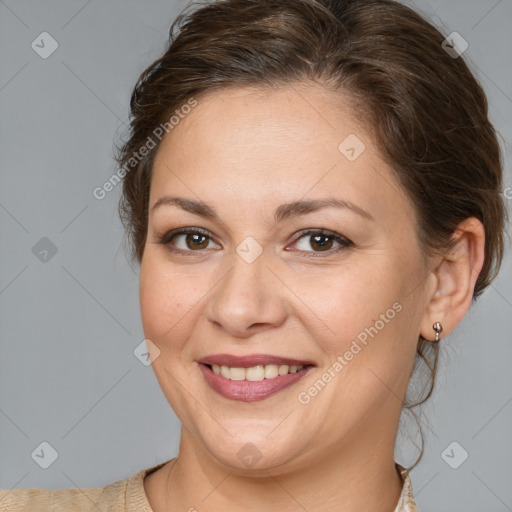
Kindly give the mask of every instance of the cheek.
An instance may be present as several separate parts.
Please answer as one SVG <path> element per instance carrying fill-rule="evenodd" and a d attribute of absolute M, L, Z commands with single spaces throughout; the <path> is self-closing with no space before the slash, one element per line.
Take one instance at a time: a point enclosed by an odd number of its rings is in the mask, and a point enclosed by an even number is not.
<path fill-rule="evenodd" d="M 357 262 L 326 269 L 321 273 L 317 273 L 306 278 L 302 277 L 294 283 L 293 289 L 297 296 L 302 299 L 305 304 L 311 308 L 312 316 L 320 326 L 321 330 L 316 332 L 324 333 L 324 339 L 332 339 L 333 349 L 338 350 L 353 339 L 360 332 L 378 320 L 380 314 L 386 313 L 399 298 L 398 287 L 389 270 L 383 262 L 378 262 L 376 257 L 366 257 L 366 263 L 363 259 Z"/>
<path fill-rule="evenodd" d="M 417 300 L 408 289 L 420 270 L 413 265 L 414 261 L 412 257 L 409 264 L 398 267 L 395 259 L 382 253 L 362 256 L 356 263 L 344 265 L 323 275 L 297 280 L 293 289 L 311 308 L 314 315 L 308 313 L 310 320 L 308 329 L 324 354 L 323 365 L 337 375 L 332 391 L 357 405 L 382 398 L 389 393 L 388 385 L 392 389 L 397 380 L 401 381 L 407 376 L 410 364 L 414 360 Z"/>
<path fill-rule="evenodd" d="M 184 327 L 193 315 L 194 306 L 198 304 L 202 296 L 200 288 L 194 284 L 200 279 L 196 277 L 180 275 L 173 266 L 160 261 L 151 255 L 149 250 L 141 266 L 139 285 L 139 295 L 141 314 L 145 336 L 159 345 L 172 338 L 179 339 Z"/>

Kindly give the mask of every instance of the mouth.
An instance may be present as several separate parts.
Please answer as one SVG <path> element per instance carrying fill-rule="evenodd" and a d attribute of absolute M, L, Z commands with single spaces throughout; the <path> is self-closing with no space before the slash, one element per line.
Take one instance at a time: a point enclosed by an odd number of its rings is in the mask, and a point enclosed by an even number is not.
<path fill-rule="evenodd" d="M 245 380 L 251 382 L 259 382 L 265 379 L 274 379 L 281 376 L 297 373 L 313 365 L 285 365 L 281 364 L 257 365 L 245 368 L 241 367 L 231 367 L 224 365 L 212 364 L 214 365 L 204 365 L 206 366 L 217 375 L 220 375 L 226 379 L 237 381 Z"/>
<path fill-rule="evenodd" d="M 249 402 L 263 400 L 295 384 L 313 370 L 316 366 L 310 361 L 293 359 L 264 355 L 255 355 L 242 357 L 225 354 L 221 354 L 213 356 L 209 356 L 198 361 L 200 369 L 208 385 L 219 394 L 228 399 Z"/>

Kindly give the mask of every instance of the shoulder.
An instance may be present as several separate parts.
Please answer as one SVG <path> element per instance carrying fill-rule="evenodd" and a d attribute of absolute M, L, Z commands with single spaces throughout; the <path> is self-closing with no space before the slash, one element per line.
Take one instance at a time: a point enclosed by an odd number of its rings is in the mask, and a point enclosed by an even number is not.
<path fill-rule="evenodd" d="M 16 511 L 29 510 L 29 506 L 36 512 L 49 509 L 49 502 L 50 492 L 42 489 L 15 489 L 11 490 L 0 490 L 0 510 L 7 512 L 12 512 Z"/>
<path fill-rule="evenodd" d="M 112 512 L 121 510 L 147 512 L 152 512 L 144 491 L 143 480 L 145 475 L 161 467 L 165 463 L 161 463 L 153 467 L 141 470 L 126 479 L 116 481 L 104 487 L 97 487 L 82 489 L 68 489 L 51 491 L 44 489 L 22 489 L 0 490 L 0 511 L 5 512 L 70 512 L 96 512 L 100 510 L 104 512 Z"/>
<path fill-rule="evenodd" d="M 45 489 L 14 489 L 7 491 L 0 491 L 0 511 L 5 512 L 19 512 L 23 511 L 38 512 L 67 512 L 71 510 L 78 512 L 85 512 L 101 510 L 109 510 L 110 505 L 121 503 L 124 498 L 124 492 L 128 480 L 115 482 L 103 488 L 69 489 L 49 491 Z"/>

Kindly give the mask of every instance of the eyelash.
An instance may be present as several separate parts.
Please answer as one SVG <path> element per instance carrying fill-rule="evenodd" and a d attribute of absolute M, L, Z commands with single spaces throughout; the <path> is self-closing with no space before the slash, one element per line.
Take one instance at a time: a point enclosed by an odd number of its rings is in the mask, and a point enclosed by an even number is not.
<path fill-rule="evenodd" d="M 355 245 L 350 240 L 335 232 L 323 229 L 308 229 L 299 232 L 292 242 L 295 243 L 302 238 L 307 236 L 322 235 L 333 239 L 340 244 L 340 247 L 324 251 L 298 251 L 302 257 L 323 257 L 332 255 Z M 167 233 L 158 238 L 158 243 L 165 245 L 169 251 L 188 256 L 192 256 L 196 253 L 202 254 L 205 249 L 199 250 L 187 250 L 177 249 L 171 246 L 171 240 L 179 235 L 186 234 L 199 234 L 211 239 L 209 232 L 200 228 L 181 228 Z"/>

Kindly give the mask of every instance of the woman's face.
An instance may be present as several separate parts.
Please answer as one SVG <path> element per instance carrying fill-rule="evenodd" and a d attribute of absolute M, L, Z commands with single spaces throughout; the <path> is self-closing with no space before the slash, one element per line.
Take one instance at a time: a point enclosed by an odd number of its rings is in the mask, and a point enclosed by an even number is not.
<path fill-rule="evenodd" d="M 434 284 L 417 237 L 415 211 L 345 97 L 315 85 L 296 85 L 270 91 L 230 88 L 206 96 L 165 136 L 156 155 L 150 191 L 148 231 L 140 275 L 140 298 L 143 326 L 154 359 L 153 367 L 162 390 L 183 425 L 182 440 L 193 445 L 195 451 L 239 471 L 272 468 L 283 471 L 315 463 L 326 464 L 335 455 L 387 450 L 392 455 L 399 414 L 412 368 L 420 326 Z M 304 369 L 292 374 L 285 363 L 304 364 Z M 317 207 L 322 202 L 338 202 L 338 206 Z M 193 233 L 172 234 L 182 228 L 192 229 Z M 182 204 L 169 198 L 182 198 Z"/>

